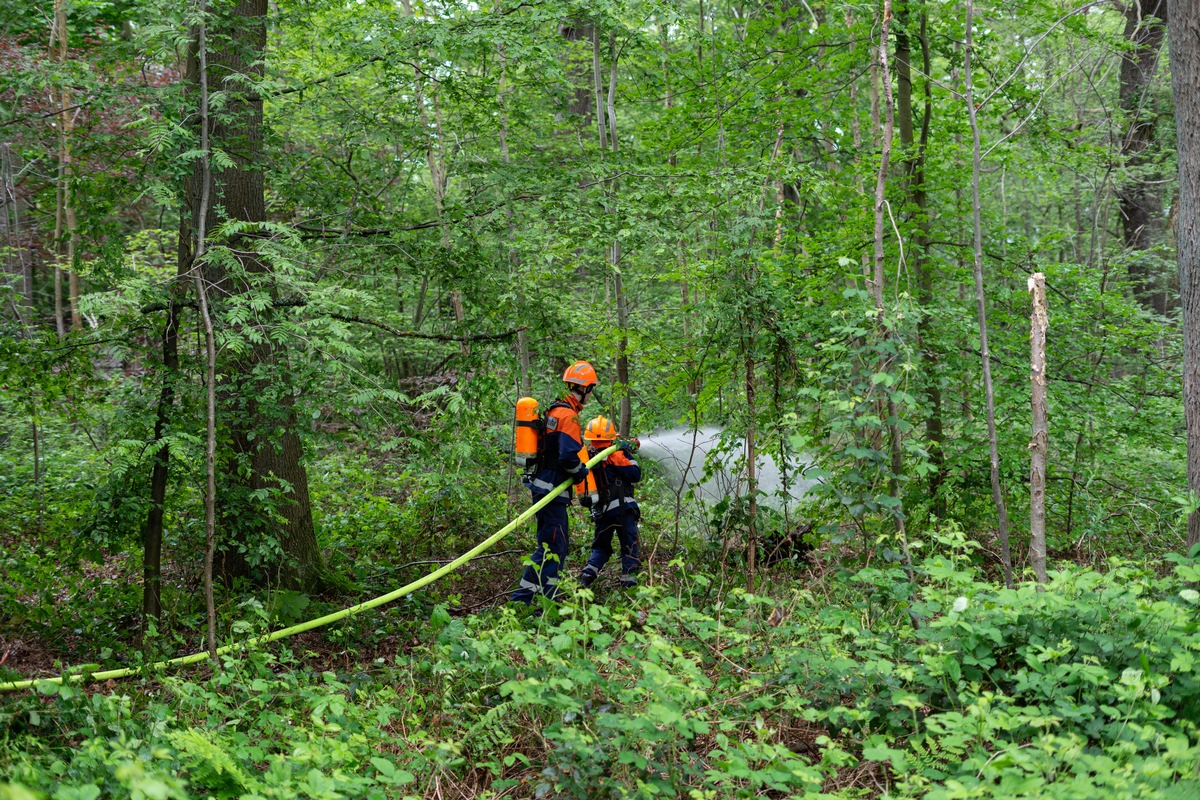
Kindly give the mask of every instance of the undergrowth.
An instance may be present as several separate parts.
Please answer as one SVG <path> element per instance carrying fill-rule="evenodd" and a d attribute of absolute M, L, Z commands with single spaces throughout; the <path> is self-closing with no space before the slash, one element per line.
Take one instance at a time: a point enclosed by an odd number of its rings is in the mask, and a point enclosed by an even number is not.
<path fill-rule="evenodd" d="M 209 676 L 168 675 L 83 689 L 42 683 L 37 694 L 1 698 L 0 800 L 228 797 L 259 798 L 546 797 L 850 797 L 1004 798 L 1195 797 L 1200 790 L 1200 636 L 1197 562 L 1179 559 L 1165 578 L 1123 563 L 1102 572 L 1072 567 L 1054 574 L 1044 593 L 1027 584 L 1011 591 L 982 579 L 971 566 L 961 535 L 941 536 L 942 553 L 919 562 L 916 593 L 899 568 L 867 568 L 813 585 L 778 579 L 764 593 L 724 592 L 704 573 L 601 602 L 583 588 L 540 618 L 509 610 L 457 618 L 435 606 L 418 648 L 344 672 L 309 672 L 293 650 L 258 651 L 227 659 Z"/>

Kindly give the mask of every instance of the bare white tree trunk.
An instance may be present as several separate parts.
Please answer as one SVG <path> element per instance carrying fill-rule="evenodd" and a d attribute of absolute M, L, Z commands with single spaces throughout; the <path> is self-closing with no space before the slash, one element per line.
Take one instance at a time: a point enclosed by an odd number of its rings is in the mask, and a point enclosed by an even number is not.
<path fill-rule="evenodd" d="M 1030 519 L 1030 555 L 1039 587 L 1046 583 L 1046 550 L 1045 527 L 1046 473 L 1048 448 L 1046 346 L 1046 335 L 1048 324 L 1045 278 L 1039 271 L 1027 279 L 1032 301 L 1031 328 L 1031 389 L 1032 425 L 1030 491 L 1031 500 Z"/>
<path fill-rule="evenodd" d="M 974 100 L 972 74 L 973 42 L 973 0 L 966 0 L 966 38 L 964 54 L 965 97 L 969 122 L 973 137 L 973 158 L 972 181 L 974 239 L 974 278 L 978 319 L 990 454 L 990 476 L 993 499 L 997 509 L 1001 556 L 1006 586 L 1012 587 L 1012 565 L 1010 549 L 1007 511 L 1000 481 L 998 445 L 995 421 L 995 404 L 988 342 L 986 308 L 982 267 L 982 238 L 980 188 L 980 179 L 982 162 L 980 133 Z"/>

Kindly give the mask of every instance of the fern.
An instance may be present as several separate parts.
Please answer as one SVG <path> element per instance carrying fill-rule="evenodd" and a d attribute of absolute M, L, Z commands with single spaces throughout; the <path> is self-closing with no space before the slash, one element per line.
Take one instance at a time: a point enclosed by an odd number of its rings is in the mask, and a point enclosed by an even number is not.
<path fill-rule="evenodd" d="M 185 761 L 190 760 L 189 768 L 193 783 L 205 786 L 219 796 L 231 796 L 258 789 L 258 781 L 244 770 L 230 753 L 222 747 L 219 739 L 214 732 L 190 728 L 186 730 L 169 733 L 169 739 Z"/>
<path fill-rule="evenodd" d="M 921 737 L 910 741 L 910 750 L 916 766 L 921 774 L 934 780 L 944 780 L 948 775 L 948 768 L 953 764 L 960 763 L 965 759 L 968 749 L 963 741 L 952 738 L 943 738 Z"/>

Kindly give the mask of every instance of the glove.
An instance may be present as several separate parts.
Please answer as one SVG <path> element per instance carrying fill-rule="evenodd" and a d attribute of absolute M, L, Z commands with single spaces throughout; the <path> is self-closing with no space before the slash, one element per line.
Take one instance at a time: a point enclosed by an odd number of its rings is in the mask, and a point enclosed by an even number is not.
<path fill-rule="evenodd" d="M 628 455 L 634 455 L 640 448 L 640 440 L 636 437 L 631 437 L 627 439 L 623 439 L 618 442 L 620 449 Z"/>

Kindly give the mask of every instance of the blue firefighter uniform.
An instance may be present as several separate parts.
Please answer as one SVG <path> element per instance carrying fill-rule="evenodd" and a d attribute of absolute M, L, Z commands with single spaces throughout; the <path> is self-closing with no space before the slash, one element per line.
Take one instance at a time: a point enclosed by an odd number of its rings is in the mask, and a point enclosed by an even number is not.
<path fill-rule="evenodd" d="M 613 535 L 618 538 L 621 556 L 621 584 L 626 587 L 635 587 L 639 568 L 638 525 L 640 510 L 633 496 L 633 484 L 641 480 L 641 468 L 630 456 L 627 450 L 622 449 L 615 452 L 593 469 L 601 499 L 595 511 L 595 531 L 591 554 L 580 576 L 580 583 L 585 586 L 593 582 L 613 554 Z"/>
<path fill-rule="evenodd" d="M 539 469 L 528 482 L 534 503 L 543 498 L 558 485 L 569 478 L 576 483 L 587 477 L 588 470 L 579 457 L 582 446 L 581 427 L 577 416 L 583 405 L 571 394 L 566 399 L 553 403 L 546 412 Z M 569 486 L 537 514 L 537 545 L 531 556 L 532 564 L 525 569 L 517 589 L 511 596 L 512 602 L 532 603 L 534 595 L 540 593 L 553 600 L 558 592 L 558 576 L 568 552 L 568 507 L 571 495 Z"/>

